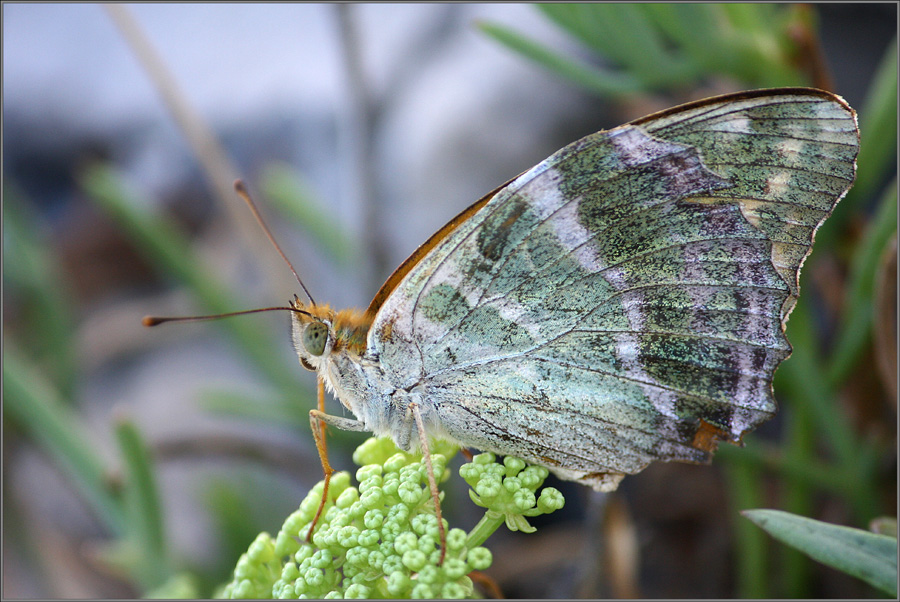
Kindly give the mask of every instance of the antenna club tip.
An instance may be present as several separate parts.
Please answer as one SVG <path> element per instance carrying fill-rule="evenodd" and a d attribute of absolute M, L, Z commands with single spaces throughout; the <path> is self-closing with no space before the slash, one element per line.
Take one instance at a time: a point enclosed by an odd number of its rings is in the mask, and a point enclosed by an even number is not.
<path fill-rule="evenodd" d="M 143 326 L 148 327 L 153 327 L 163 322 L 158 317 L 148 316 L 143 317 L 141 321 Z"/>
<path fill-rule="evenodd" d="M 242 193 L 240 192 L 246 193 L 247 191 L 246 187 L 242 179 L 236 179 L 233 184 L 234 188 L 237 192 Z"/>

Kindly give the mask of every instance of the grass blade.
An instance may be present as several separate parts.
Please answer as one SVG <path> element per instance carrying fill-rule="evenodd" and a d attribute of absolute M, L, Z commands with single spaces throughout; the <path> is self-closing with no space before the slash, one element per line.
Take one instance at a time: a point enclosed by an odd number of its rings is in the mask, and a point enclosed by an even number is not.
<path fill-rule="evenodd" d="M 263 171 L 261 179 L 261 189 L 270 203 L 292 222 L 302 228 L 315 243 L 316 248 L 324 249 L 333 260 L 343 266 L 349 266 L 353 258 L 361 254 L 355 240 L 342 229 L 331 213 L 323 210 L 322 206 L 310 188 L 297 173 L 285 165 L 269 165 Z"/>
<path fill-rule="evenodd" d="M 555 73 L 592 92 L 602 96 L 618 96 L 643 92 L 644 88 L 638 79 L 628 74 L 616 73 L 587 66 L 558 53 L 521 35 L 514 31 L 500 25 L 482 22 L 477 25 L 480 30 L 502 44 L 534 61 Z"/>
<path fill-rule="evenodd" d="M 838 205 L 838 210 L 843 205 L 853 206 L 856 202 L 865 204 L 867 199 L 871 199 L 885 179 L 889 171 L 896 168 L 898 82 L 897 43 L 896 37 L 886 51 L 877 71 L 864 103 L 859 112 L 861 146 L 858 159 L 859 171 L 853 188 L 844 202 Z"/>
<path fill-rule="evenodd" d="M 116 436 L 124 463 L 125 473 L 124 500 L 128 519 L 129 539 L 137 551 L 137 562 L 132 569 L 134 578 L 140 583 L 145 591 L 162 585 L 169 578 L 171 571 L 168 559 L 162 512 L 151 455 L 133 422 L 121 418 L 116 426 Z"/>
<path fill-rule="evenodd" d="M 57 392 L 42 374 L 28 363 L 14 348 L 14 344 L 7 338 L 4 342 L 3 371 L 4 396 L 3 413 L 28 432 L 30 438 L 48 454 L 91 508 L 99 520 L 116 535 L 124 534 L 126 526 L 124 513 L 118 498 L 113 494 L 108 477 L 108 471 L 97 452 L 91 446 L 89 437 L 76 414 L 59 396 Z"/>
<path fill-rule="evenodd" d="M 846 296 L 847 301 L 843 311 L 845 318 L 841 323 L 827 369 L 826 379 L 830 387 L 837 387 L 845 381 L 862 357 L 871 338 L 874 312 L 873 303 L 876 274 L 880 264 L 879 259 L 896 231 L 898 211 L 897 184 L 895 179 L 885 193 L 865 235 L 856 249 L 852 262 Z"/>
<path fill-rule="evenodd" d="M 69 296 L 55 258 L 48 250 L 49 244 L 37 234 L 40 230 L 37 221 L 27 206 L 20 192 L 6 182 L 3 188 L 3 284 L 11 287 L 4 290 L 4 301 L 9 301 L 8 293 L 21 301 L 12 303 L 21 307 L 21 316 L 10 329 L 18 333 L 28 333 L 27 346 L 45 373 L 51 376 L 64 402 L 70 397 L 74 388 L 78 368 L 73 346 L 72 314 Z"/>

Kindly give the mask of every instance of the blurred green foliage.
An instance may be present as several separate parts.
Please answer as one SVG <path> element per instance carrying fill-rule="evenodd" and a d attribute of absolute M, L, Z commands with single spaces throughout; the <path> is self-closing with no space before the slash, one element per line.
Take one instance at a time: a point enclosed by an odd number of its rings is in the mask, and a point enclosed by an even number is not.
<path fill-rule="evenodd" d="M 726 77 L 747 87 L 775 87 L 810 83 L 807 76 L 795 66 L 799 48 L 794 34 L 798 29 L 809 30 L 814 13 L 799 5 L 749 4 L 654 3 L 568 4 L 537 4 L 539 10 L 575 40 L 592 52 L 599 59 L 589 63 L 578 57 L 563 54 L 530 39 L 510 28 L 494 23 L 480 23 L 480 29 L 495 40 L 585 89 L 607 98 L 676 90 L 691 90 L 712 77 Z"/>
<path fill-rule="evenodd" d="M 104 461 L 76 412 L 62 398 L 59 392 L 44 374 L 19 353 L 11 339 L 4 339 L 3 377 L 5 390 L 4 417 L 10 420 L 48 454 L 86 502 L 89 508 L 112 537 L 99 553 L 100 560 L 125 575 L 145 592 L 162 585 L 174 574 L 167 549 L 161 505 L 157 489 L 153 459 L 135 425 L 128 419 L 121 419 L 116 426 L 121 469 Z"/>
<path fill-rule="evenodd" d="M 9 333 L 25 347 L 26 352 L 67 399 L 73 391 L 77 370 L 76 356 L 73 346 L 71 324 L 73 317 L 64 280 L 52 254 L 43 242 L 38 221 L 16 187 L 5 180 L 3 190 L 3 273 L 4 295 L 10 298 L 20 298 L 28 301 L 17 305 L 22 313 L 16 320 L 10 320 L 10 329 L 4 332 L 4 339 Z"/>

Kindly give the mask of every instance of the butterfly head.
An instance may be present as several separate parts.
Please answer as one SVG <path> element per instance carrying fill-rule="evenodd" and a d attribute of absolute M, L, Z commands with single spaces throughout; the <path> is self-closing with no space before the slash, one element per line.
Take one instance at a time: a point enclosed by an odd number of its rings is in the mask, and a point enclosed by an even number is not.
<path fill-rule="evenodd" d="M 348 353 L 358 356 L 364 352 L 370 322 L 361 311 L 353 310 L 334 311 L 329 305 L 304 304 L 296 296 L 291 304 L 295 311 L 292 314 L 292 339 L 301 365 L 309 370 L 318 371 L 324 367 L 333 354 Z"/>

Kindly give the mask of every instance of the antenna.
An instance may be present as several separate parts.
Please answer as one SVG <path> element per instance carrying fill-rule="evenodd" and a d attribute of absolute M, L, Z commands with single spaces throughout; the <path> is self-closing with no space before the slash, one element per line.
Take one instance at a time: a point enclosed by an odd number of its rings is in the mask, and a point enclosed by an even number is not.
<path fill-rule="evenodd" d="M 288 311 L 312 317 L 310 313 L 297 307 L 300 302 L 296 294 L 293 300 L 289 306 L 269 307 L 202 316 L 185 316 L 169 317 L 145 316 L 142 320 L 142 324 L 146 327 L 151 327 L 170 322 L 187 322 L 211 320 L 249 314 L 273 311 Z M 234 182 L 234 187 L 237 193 L 246 203 L 271 242 L 294 275 L 312 305 L 317 305 L 291 263 L 280 247 L 258 211 L 243 182 L 239 179 Z"/>
<path fill-rule="evenodd" d="M 293 273 L 300 286 L 312 305 L 316 305 L 315 301 L 302 281 L 291 263 L 277 242 L 266 224 L 260 214 L 245 185 L 242 180 L 238 179 L 234 184 L 235 191 L 243 199 L 250 209 L 259 224 L 272 244 Z"/>
<path fill-rule="evenodd" d="M 212 315 L 196 316 L 163 317 L 151 316 L 145 316 L 142 320 L 142 324 L 146 327 L 153 327 L 168 322 L 186 322 L 211 320 L 249 314 L 272 311 L 289 311 L 310 316 L 309 312 L 293 307 L 288 306 L 282 307 L 272 307 L 238 311 Z"/>

